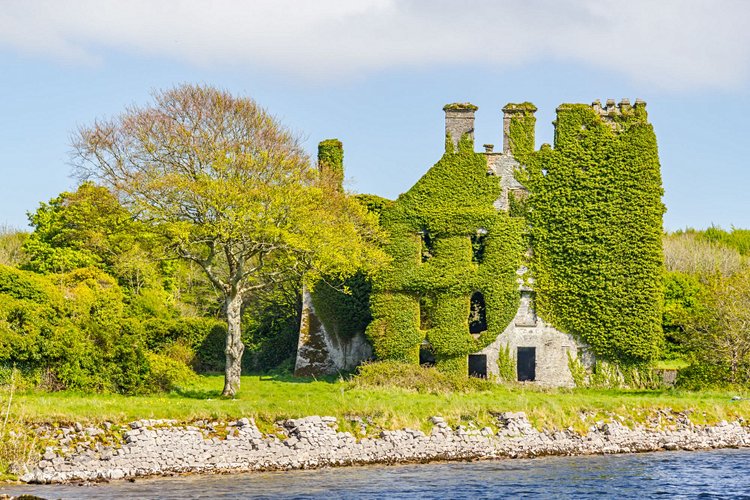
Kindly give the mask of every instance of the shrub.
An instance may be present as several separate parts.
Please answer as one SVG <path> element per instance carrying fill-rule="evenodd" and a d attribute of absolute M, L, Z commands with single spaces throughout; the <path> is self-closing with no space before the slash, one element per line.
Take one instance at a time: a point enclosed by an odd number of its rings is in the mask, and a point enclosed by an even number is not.
<path fill-rule="evenodd" d="M 195 352 L 195 357 L 193 363 L 193 368 L 200 373 L 224 372 L 226 361 L 224 351 L 226 345 L 227 329 L 226 324 L 217 321 L 213 321 L 205 337 L 198 343 L 194 346 Z"/>
<path fill-rule="evenodd" d="M 491 389 L 495 384 L 491 381 L 485 379 L 469 378 L 460 374 L 440 371 L 433 367 L 427 367 L 398 361 L 387 360 L 362 364 L 358 368 L 357 373 L 350 381 L 351 386 L 357 388 L 399 388 L 411 390 L 422 393 L 442 394 L 452 392 L 467 392 Z"/>
<path fill-rule="evenodd" d="M 159 319 L 155 318 L 147 320 L 143 324 L 145 345 L 149 350 L 157 352 L 168 352 L 172 349 L 182 349 L 182 356 L 189 356 L 185 349 L 192 351 L 192 359 L 189 363 L 197 372 L 218 372 L 223 371 L 225 362 L 224 350 L 226 341 L 226 325 L 221 321 L 211 318 L 197 318 Z"/>
<path fill-rule="evenodd" d="M 680 369 L 677 375 L 676 386 L 683 389 L 692 390 L 698 390 L 710 388 L 726 387 L 731 377 L 731 370 L 729 366 L 725 364 L 703 363 L 694 363 L 686 368 Z"/>
<path fill-rule="evenodd" d="M 154 390 L 167 391 L 173 390 L 186 385 L 195 381 L 197 375 L 185 364 L 180 361 L 171 358 L 164 355 L 148 352 L 145 357 L 148 360 L 149 372 L 147 379 L 147 387 Z"/>
<path fill-rule="evenodd" d="M 0 224 L 0 264 L 13 267 L 24 264 L 26 257 L 22 247 L 24 242 L 29 234 L 9 226 Z"/>

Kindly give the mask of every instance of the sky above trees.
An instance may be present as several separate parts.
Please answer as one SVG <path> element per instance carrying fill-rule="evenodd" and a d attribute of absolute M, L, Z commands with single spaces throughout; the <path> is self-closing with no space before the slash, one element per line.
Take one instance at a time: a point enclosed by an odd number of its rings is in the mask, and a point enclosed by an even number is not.
<path fill-rule="evenodd" d="M 337 136 L 344 142 L 348 189 L 392 198 L 409 188 L 440 156 L 444 146 L 442 105 L 449 102 L 471 101 L 477 106 L 476 143 L 501 143 L 501 107 L 508 102 L 532 101 L 538 106 L 537 145 L 552 140 L 554 112 L 559 103 L 640 97 L 645 100 L 659 143 L 667 209 L 664 226 L 672 230 L 689 226 L 750 227 L 750 205 L 745 198 L 750 175 L 745 149 L 750 92 L 750 4 L 739 0 L 579 1 L 548 0 L 474 1 L 318 0 L 314 2 L 268 1 L 159 2 L 137 1 L 10 1 L 4 2 L 0 20 L 0 223 L 25 228 L 26 212 L 74 185 L 69 164 L 70 136 L 80 126 L 120 113 L 127 105 L 147 102 L 152 89 L 165 89 L 184 82 L 209 84 L 254 98 L 287 125 L 306 135 L 305 148 L 312 154 L 320 140 Z"/>

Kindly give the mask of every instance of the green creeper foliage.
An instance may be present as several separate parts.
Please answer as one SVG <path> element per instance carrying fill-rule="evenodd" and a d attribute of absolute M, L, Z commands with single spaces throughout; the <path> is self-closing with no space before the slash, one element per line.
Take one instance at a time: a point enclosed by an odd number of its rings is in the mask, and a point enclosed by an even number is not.
<path fill-rule="evenodd" d="M 516 381 L 517 376 L 516 371 L 516 361 L 510 349 L 510 346 L 506 344 L 505 347 L 501 347 L 498 352 L 498 369 L 499 379 L 506 382 L 511 382 Z"/>
<path fill-rule="evenodd" d="M 478 107 L 470 103 L 452 103 L 444 106 L 443 109 L 444 111 L 453 110 L 460 110 L 477 111 Z"/>
<path fill-rule="evenodd" d="M 533 256 L 531 263 L 535 282 L 537 312 L 557 327 L 582 339 L 602 358 L 623 363 L 637 363 L 655 359 L 662 343 L 662 304 L 663 286 L 661 177 L 655 136 L 652 127 L 648 122 L 644 105 L 638 103 L 632 108 L 623 108 L 622 114 L 611 115 L 606 122 L 588 105 L 563 105 L 558 108 L 554 147 L 544 146 L 537 152 L 518 151 L 515 156 L 527 167 L 519 175 L 521 182 L 530 190 L 526 202 Z M 524 127 L 514 129 L 519 135 Z"/>
<path fill-rule="evenodd" d="M 393 201 L 376 195 L 368 194 L 358 194 L 353 197 L 371 213 L 375 214 L 379 217 L 382 212 L 393 204 Z"/>
<path fill-rule="evenodd" d="M 510 142 L 509 146 L 512 154 L 518 157 L 533 152 L 535 148 L 535 129 L 536 119 L 534 114 L 537 109 L 532 103 L 526 102 L 518 104 L 508 104 L 502 109 L 507 116 L 511 116 L 509 127 L 509 136 Z"/>
<path fill-rule="evenodd" d="M 439 162 L 408 191 L 391 204 L 383 207 L 380 216 L 381 224 L 391 235 L 385 247 L 392 263 L 374 278 L 370 302 L 373 319 L 366 331 L 378 358 L 418 363 L 419 346 L 426 338 L 434 352 L 438 369 L 467 374 L 467 354 L 480 350 L 496 339 L 512 319 L 518 304 L 516 272 L 520 261 L 523 219 L 511 218 L 506 212 L 498 212 L 492 205 L 501 193 L 497 177 L 488 175 L 486 157 L 474 152 L 471 137 L 463 136 L 456 152 L 451 145 Z M 486 329 L 474 335 L 470 334 L 471 296 L 477 292 L 482 293 L 486 309 Z M 445 143 L 453 144 L 448 136 Z"/>
<path fill-rule="evenodd" d="M 360 272 L 349 278 L 330 281 L 321 280 L 316 283 L 315 288 L 311 296 L 316 313 L 329 332 L 340 338 L 350 338 L 356 334 L 363 332 L 371 320 L 369 297 L 371 290 L 371 284 L 367 276 Z"/>
<path fill-rule="evenodd" d="M 318 148 L 318 167 L 322 178 L 327 180 L 333 184 L 337 189 L 342 190 L 342 185 L 344 177 L 343 154 L 343 145 L 341 141 L 337 139 L 328 139 L 319 143 Z"/>

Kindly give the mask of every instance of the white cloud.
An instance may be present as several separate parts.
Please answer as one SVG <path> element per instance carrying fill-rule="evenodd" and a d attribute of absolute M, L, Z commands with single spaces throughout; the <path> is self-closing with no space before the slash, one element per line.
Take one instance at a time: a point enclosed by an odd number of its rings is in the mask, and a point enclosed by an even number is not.
<path fill-rule="evenodd" d="M 135 0 L 21 1 L 5 0 L 0 15 L 0 46 L 62 60 L 89 63 L 102 59 L 106 48 L 177 59 L 201 66 L 228 65 L 257 65 L 311 79 L 348 78 L 389 68 L 422 67 L 460 63 L 484 64 L 495 67 L 546 59 L 577 62 L 619 72 L 635 80 L 668 88 L 731 87 L 744 84 L 750 73 L 750 3 L 743 0 L 402 0 L 206 0 Z"/>

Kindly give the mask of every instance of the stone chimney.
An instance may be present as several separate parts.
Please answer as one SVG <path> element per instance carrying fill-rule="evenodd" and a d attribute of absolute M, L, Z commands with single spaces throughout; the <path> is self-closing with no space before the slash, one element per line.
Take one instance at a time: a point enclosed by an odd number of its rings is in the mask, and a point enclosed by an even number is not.
<path fill-rule="evenodd" d="M 318 148 L 318 164 L 319 176 L 328 184 L 337 190 L 343 192 L 344 169 L 343 160 L 343 145 L 341 141 L 337 139 L 327 139 L 319 143 Z"/>
<path fill-rule="evenodd" d="M 458 148 L 458 144 L 460 140 L 464 135 L 468 135 L 473 144 L 474 136 L 474 116 L 477 106 L 469 103 L 455 103 L 444 106 L 445 118 L 446 148 L 448 137 L 451 141 L 455 152 Z"/>
<path fill-rule="evenodd" d="M 516 146 L 511 143 L 511 133 L 510 135 L 511 123 L 514 120 L 523 120 L 523 132 L 525 139 L 529 144 L 523 144 L 527 148 L 534 149 L 535 136 L 535 120 L 534 113 L 538 110 L 532 103 L 522 103 L 518 104 L 510 103 L 502 108 L 503 114 L 503 147 L 502 152 L 505 154 L 512 154 L 512 149 Z"/>

